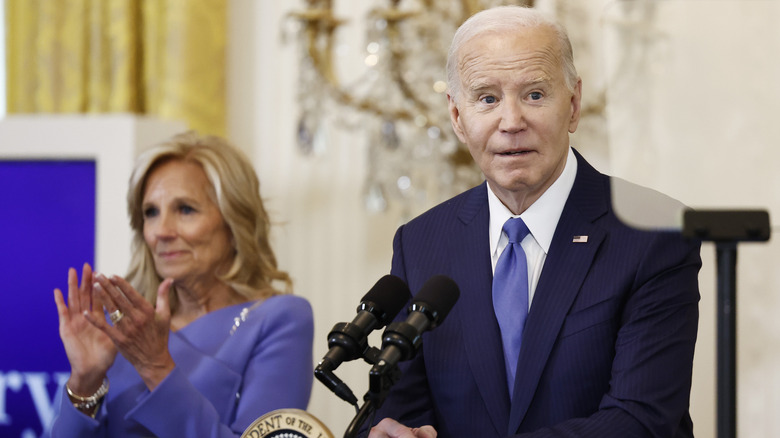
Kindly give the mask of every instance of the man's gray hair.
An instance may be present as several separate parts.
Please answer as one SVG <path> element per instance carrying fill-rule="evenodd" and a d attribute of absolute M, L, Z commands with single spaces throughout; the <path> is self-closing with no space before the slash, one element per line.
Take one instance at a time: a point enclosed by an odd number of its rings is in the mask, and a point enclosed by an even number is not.
<path fill-rule="evenodd" d="M 460 80 L 458 68 L 458 58 L 461 47 L 467 42 L 480 35 L 491 33 L 509 32 L 519 28 L 529 28 L 541 26 L 551 27 L 555 32 L 558 39 L 565 83 L 569 90 L 573 92 L 578 80 L 578 74 L 574 64 L 572 47 L 567 33 L 564 27 L 557 22 L 536 9 L 520 6 L 500 6 L 481 11 L 473 15 L 460 26 L 454 36 L 448 53 L 447 64 L 447 83 L 450 96 L 455 100 L 460 90 Z"/>

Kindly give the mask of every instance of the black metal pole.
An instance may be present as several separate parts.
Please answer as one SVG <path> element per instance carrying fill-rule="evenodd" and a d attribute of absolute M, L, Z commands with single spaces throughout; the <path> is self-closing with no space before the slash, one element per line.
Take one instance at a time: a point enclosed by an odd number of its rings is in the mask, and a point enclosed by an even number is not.
<path fill-rule="evenodd" d="M 717 358 L 717 438 L 736 438 L 736 316 L 736 276 L 737 242 L 716 242 L 717 270 Z"/>
<path fill-rule="evenodd" d="M 367 398 L 365 402 L 351 422 L 345 432 L 344 438 L 355 438 L 359 432 L 361 427 L 369 418 L 369 416 L 373 415 L 376 411 L 375 399 L 371 398 Z"/>

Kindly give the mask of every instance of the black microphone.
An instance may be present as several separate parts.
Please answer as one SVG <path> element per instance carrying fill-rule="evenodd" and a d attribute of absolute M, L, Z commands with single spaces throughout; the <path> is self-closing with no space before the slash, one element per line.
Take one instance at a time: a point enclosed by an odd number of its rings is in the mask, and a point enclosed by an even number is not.
<path fill-rule="evenodd" d="M 367 336 L 374 330 L 382 327 L 392 321 L 411 296 L 409 289 L 405 282 L 398 277 L 391 275 L 385 275 L 366 293 L 357 309 L 358 314 L 351 323 L 337 323 L 328 335 L 328 341 L 329 351 L 318 364 L 314 371 L 316 377 L 338 396 L 353 405 L 357 404 L 357 399 L 345 384 L 332 373 L 343 362 L 357 359 L 363 357 L 369 349 Z"/>
<path fill-rule="evenodd" d="M 441 324 L 459 298 L 459 289 L 457 285 L 451 278 L 441 275 L 437 275 L 426 281 L 408 309 L 409 314 L 405 321 L 391 323 L 383 333 L 382 351 L 369 375 L 383 375 L 401 361 L 405 361 L 414 357 L 422 342 L 422 334 L 426 331 L 430 330 Z"/>

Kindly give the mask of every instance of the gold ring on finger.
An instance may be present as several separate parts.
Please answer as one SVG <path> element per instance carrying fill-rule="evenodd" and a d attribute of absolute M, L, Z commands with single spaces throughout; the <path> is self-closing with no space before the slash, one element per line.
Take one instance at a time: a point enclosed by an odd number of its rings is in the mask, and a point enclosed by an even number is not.
<path fill-rule="evenodd" d="M 109 317 L 112 323 L 115 325 L 124 317 L 124 314 L 118 309 L 109 314 Z"/>

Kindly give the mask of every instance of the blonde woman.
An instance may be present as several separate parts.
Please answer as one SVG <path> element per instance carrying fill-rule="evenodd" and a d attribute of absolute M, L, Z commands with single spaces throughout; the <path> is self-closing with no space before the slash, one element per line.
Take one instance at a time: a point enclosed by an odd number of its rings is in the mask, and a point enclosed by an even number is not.
<path fill-rule="evenodd" d="M 287 274 L 279 269 L 268 239 L 270 224 L 260 196 L 258 178 L 246 157 L 219 137 L 200 137 L 190 131 L 145 151 L 138 159 L 130 181 L 127 206 L 134 235 L 131 266 L 126 278 L 95 273 L 85 263 L 79 283 L 75 268 L 69 270 L 67 304 L 61 291 L 55 290 L 61 336 L 72 370 L 59 402 L 59 410 L 48 433 L 52 437 L 236 437 L 258 417 L 271 410 L 282 408 L 306 409 L 312 385 L 312 310 L 306 299 L 288 294 L 292 283 Z M 282 284 L 284 292 L 275 289 L 276 282 Z"/>

